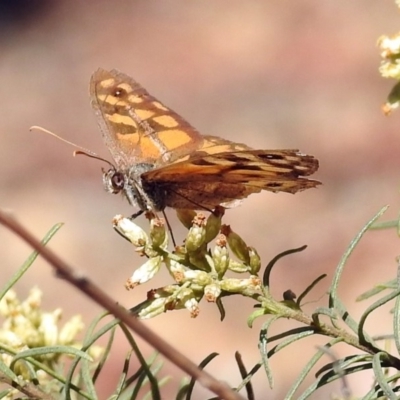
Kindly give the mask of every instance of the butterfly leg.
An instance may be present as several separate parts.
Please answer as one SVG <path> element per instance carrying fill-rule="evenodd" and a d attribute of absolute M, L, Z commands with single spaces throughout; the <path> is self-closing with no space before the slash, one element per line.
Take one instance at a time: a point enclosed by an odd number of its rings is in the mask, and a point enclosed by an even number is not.
<path fill-rule="evenodd" d="M 133 220 L 137 218 L 139 216 L 143 214 L 144 210 L 140 210 L 130 216 L 129 219 Z"/>

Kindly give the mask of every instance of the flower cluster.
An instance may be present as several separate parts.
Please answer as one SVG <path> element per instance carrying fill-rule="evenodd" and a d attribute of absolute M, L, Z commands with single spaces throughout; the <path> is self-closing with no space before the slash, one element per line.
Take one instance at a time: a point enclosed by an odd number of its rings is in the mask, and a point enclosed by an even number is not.
<path fill-rule="evenodd" d="M 400 33 L 398 33 L 390 37 L 388 36 L 381 36 L 378 40 L 378 46 L 380 47 L 382 60 L 379 70 L 381 74 L 384 78 L 391 78 L 400 81 Z M 386 102 L 383 106 L 383 110 L 385 114 L 390 114 L 391 111 L 399 107 L 400 103 L 400 83 L 397 83 L 391 91 Z"/>
<path fill-rule="evenodd" d="M 131 289 L 152 279 L 164 264 L 174 281 L 172 284 L 149 291 L 147 300 L 136 313 L 141 319 L 154 317 L 166 311 L 186 308 L 192 317 L 196 317 L 199 313 L 199 302 L 203 298 L 210 302 L 216 302 L 223 296 L 237 294 L 255 298 L 259 296 L 261 289 L 261 282 L 258 275 L 261 265 L 260 258 L 255 249 L 248 246 L 228 225 L 222 225 L 221 220 L 225 210 L 220 206 L 207 217 L 200 213 L 189 210 L 177 210 L 180 222 L 189 230 L 182 246 L 176 246 L 172 252 L 168 251 L 169 238 L 163 220 L 150 213 L 146 214 L 150 222 L 150 230 L 149 235 L 131 220 L 118 215 L 113 220 L 114 229 L 133 244 L 140 255 L 147 257 L 147 261 L 143 265 L 136 269 L 125 285 L 127 289 Z M 228 271 L 249 274 L 245 279 L 229 278 L 225 276 Z M 231 257 L 228 247 L 237 258 Z"/>
<path fill-rule="evenodd" d="M 61 309 L 57 309 L 51 312 L 45 312 L 41 310 L 42 292 L 37 288 L 32 288 L 27 299 L 23 301 L 19 300 L 14 290 L 10 289 L 0 301 L 0 315 L 4 316 L 4 321 L 0 329 L 0 342 L 3 350 L 0 355 L 0 360 L 9 366 L 12 361 L 14 354 L 30 349 L 41 347 L 62 345 L 80 347 L 76 339 L 77 334 L 83 329 L 83 323 L 80 315 L 75 316 L 65 323 L 63 327 L 59 329 L 58 325 L 62 315 Z M 38 356 L 37 359 L 51 368 L 53 368 L 60 358 L 60 353 L 47 353 L 46 355 Z M 14 366 L 14 371 L 17 375 L 21 375 L 28 380 L 30 376 L 29 370 L 24 362 L 17 362 Z M 97 351 L 95 347 L 91 350 Z"/>

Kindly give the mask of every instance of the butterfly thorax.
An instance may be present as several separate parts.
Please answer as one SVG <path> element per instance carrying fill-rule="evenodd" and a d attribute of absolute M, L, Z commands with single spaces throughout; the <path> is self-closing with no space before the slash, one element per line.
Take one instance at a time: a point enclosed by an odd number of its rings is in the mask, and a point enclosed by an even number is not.
<path fill-rule="evenodd" d="M 125 170 L 117 170 L 116 168 L 112 168 L 103 173 L 103 183 L 106 191 L 113 194 L 122 193 L 126 196 L 130 204 L 138 208 L 143 211 L 149 211 L 147 210 L 158 211 L 165 209 L 164 195 L 153 187 L 151 191 L 143 187 L 141 176 L 144 173 L 155 168 L 155 165 L 151 163 L 139 163 Z"/>

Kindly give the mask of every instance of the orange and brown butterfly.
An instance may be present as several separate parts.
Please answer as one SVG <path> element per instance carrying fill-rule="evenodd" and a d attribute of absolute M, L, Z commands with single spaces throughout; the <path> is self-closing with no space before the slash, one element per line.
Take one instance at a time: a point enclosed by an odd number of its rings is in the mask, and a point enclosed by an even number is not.
<path fill-rule="evenodd" d="M 317 186 L 320 182 L 304 178 L 318 170 L 318 160 L 312 156 L 303 154 L 296 150 L 254 150 L 245 145 L 232 142 L 218 137 L 202 135 L 180 116 L 152 96 L 132 78 L 116 70 L 99 69 L 91 76 L 90 91 L 92 105 L 96 113 L 105 143 L 111 153 L 116 166 L 103 174 L 103 182 L 108 192 L 115 193 L 122 192 L 131 204 L 139 207 L 140 211 L 159 211 L 167 207 L 178 209 L 211 210 L 221 204 L 232 202 L 262 190 L 293 193 Z"/>

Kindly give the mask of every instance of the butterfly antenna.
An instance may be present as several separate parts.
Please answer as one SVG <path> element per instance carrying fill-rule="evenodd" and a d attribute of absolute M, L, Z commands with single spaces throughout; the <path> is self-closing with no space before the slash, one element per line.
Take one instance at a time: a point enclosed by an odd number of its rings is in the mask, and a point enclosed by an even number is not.
<path fill-rule="evenodd" d="M 164 210 L 162 210 L 162 213 L 167 225 L 174 248 L 176 247 L 176 243 L 172 229 L 171 225 L 170 224 L 169 220 Z"/>
<path fill-rule="evenodd" d="M 91 158 L 93 158 L 104 162 L 111 166 L 111 167 L 115 169 L 114 165 L 107 160 L 106 160 L 102 158 L 92 151 L 85 148 L 65 139 L 56 134 L 55 133 L 48 130 L 39 126 L 30 126 L 30 131 L 36 130 L 50 135 L 60 140 L 61 141 L 74 147 L 79 149 L 81 150 L 75 150 L 73 154 L 74 156 L 79 155 L 85 155 Z"/>
<path fill-rule="evenodd" d="M 81 150 L 77 150 L 73 152 L 73 154 L 74 156 L 79 155 L 84 155 L 91 158 L 96 159 L 103 162 L 107 163 L 111 168 L 115 170 L 115 166 L 112 163 L 105 159 L 99 156 L 92 152 L 88 152 Z"/>
<path fill-rule="evenodd" d="M 95 153 L 83 147 L 76 144 L 61 137 L 53 132 L 50 131 L 42 127 L 38 126 L 31 126 L 29 130 L 32 131 L 34 130 L 43 132 L 44 133 L 48 134 L 56 138 L 65 143 L 70 145 L 83 151 L 84 153 L 94 155 L 92 156 L 97 156 Z"/>

